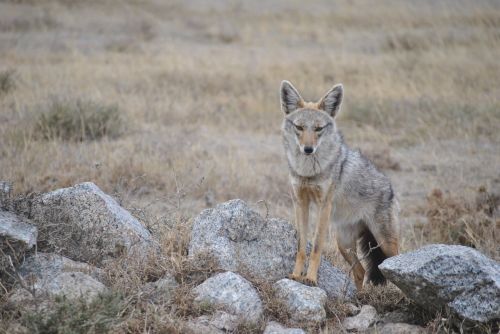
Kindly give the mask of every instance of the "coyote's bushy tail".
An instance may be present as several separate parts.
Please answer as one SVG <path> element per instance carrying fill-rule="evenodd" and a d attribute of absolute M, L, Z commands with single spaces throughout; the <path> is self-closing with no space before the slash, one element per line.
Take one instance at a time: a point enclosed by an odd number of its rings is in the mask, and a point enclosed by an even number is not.
<path fill-rule="evenodd" d="M 382 285 L 386 283 L 386 279 L 381 272 L 378 267 L 387 257 L 379 246 L 376 239 L 371 232 L 368 227 L 365 227 L 361 233 L 359 243 L 363 256 L 366 260 L 367 266 L 366 270 L 367 274 L 368 281 L 370 281 L 375 285 Z"/>

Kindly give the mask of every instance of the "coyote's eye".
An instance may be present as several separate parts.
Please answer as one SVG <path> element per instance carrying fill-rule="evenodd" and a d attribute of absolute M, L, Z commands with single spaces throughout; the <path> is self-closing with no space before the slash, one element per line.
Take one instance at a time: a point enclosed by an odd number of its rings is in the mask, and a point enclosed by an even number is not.
<path fill-rule="evenodd" d="M 303 127 L 298 125 L 294 124 L 295 128 L 299 131 L 303 131 Z"/>
<path fill-rule="evenodd" d="M 316 132 L 320 132 L 325 128 L 323 127 L 316 127 L 315 130 Z"/>

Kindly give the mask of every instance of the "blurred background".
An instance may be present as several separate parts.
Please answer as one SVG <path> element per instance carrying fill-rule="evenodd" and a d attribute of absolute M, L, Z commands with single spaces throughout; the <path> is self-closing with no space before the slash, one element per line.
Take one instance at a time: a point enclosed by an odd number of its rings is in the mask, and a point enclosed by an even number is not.
<path fill-rule="evenodd" d="M 90 180 L 116 197 L 154 231 L 180 222 L 189 222 L 200 210 L 232 198 L 241 198 L 265 213 L 293 220 L 287 168 L 280 137 L 282 115 L 279 104 L 279 84 L 284 78 L 293 82 L 307 100 L 318 100 L 334 83 L 344 83 L 345 100 L 337 123 L 350 147 L 357 147 L 391 177 L 400 198 L 404 228 L 403 250 L 427 241 L 461 242 L 485 249 L 488 254 L 498 257 L 496 194 L 500 186 L 500 9 L 499 1 L 371 1 L 367 0 L 311 1 L 280 0 L 266 1 L 166 1 L 152 0 L 122 1 L 22 0 L 0 2 L 0 179 L 13 181 L 16 194 L 42 192 Z M 483 218 L 481 197 L 495 203 Z M 445 230 L 425 230 L 431 223 L 441 229 L 445 221 Z"/>

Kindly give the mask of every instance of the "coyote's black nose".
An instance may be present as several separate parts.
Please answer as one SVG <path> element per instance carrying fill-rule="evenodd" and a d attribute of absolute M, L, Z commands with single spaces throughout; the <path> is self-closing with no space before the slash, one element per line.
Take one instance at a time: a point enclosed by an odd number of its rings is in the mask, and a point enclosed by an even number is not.
<path fill-rule="evenodd" d="M 304 153 L 308 154 L 312 154 L 314 151 L 313 147 L 307 146 L 305 147 L 304 148 Z"/>

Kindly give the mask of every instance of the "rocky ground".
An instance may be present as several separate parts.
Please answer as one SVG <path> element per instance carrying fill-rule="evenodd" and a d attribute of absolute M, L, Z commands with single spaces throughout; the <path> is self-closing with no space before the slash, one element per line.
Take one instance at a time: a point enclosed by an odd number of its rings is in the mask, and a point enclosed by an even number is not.
<path fill-rule="evenodd" d="M 321 259 L 318 287 L 307 286 L 286 278 L 293 266 L 297 242 L 295 229 L 287 221 L 262 216 L 241 200 L 231 200 L 199 213 L 192 226 L 182 275 L 161 247 L 161 241 L 153 235 L 134 217 L 91 182 L 25 198 L 12 198 L 5 190 L 0 205 L 0 240 L 2 261 L 3 315 L 6 320 L 2 325 L 2 330 L 11 333 L 64 331 L 64 325 L 53 323 L 67 303 L 78 304 L 84 310 L 106 302 L 117 290 L 112 277 L 120 273 L 115 268 L 123 268 L 126 276 L 128 267 L 153 265 L 164 266 L 151 277 L 142 279 L 133 291 L 125 292 L 125 301 L 146 303 L 165 315 L 163 329 L 148 328 L 152 332 L 211 333 L 263 332 L 268 333 L 346 332 L 381 333 L 425 333 L 437 330 L 425 322 L 435 314 L 447 317 L 448 330 L 491 332 L 497 331 L 500 314 L 500 263 L 469 247 L 456 245 L 431 244 L 386 260 L 379 267 L 392 285 L 375 293 L 394 293 L 399 300 L 385 302 L 385 309 L 365 298 L 374 291 L 357 291 L 348 273 L 334 267 L 326 257 Z M 117 310 L 97 309 L 92 325 L 87 322 L 65 324 L 67 329 L 81 332 L 124 331 L 133 316 L 134 309 L 122 304 Z M 99 317 L 118 310 L 113 319 L 100 323 Z M 4 181 L 3 189 L 11 189 Z"/>

